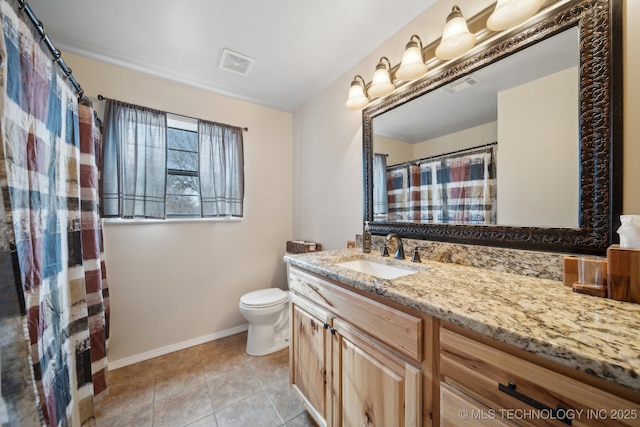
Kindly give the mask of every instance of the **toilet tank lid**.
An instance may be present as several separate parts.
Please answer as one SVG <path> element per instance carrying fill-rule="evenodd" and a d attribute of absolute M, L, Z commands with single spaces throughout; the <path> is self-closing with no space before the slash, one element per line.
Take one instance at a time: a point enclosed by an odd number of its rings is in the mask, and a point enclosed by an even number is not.
<path fill-rule="evenodd" d="M 288 293 L 278 288 L 269 288 L 250 292 L 242 296 L 240 302 L 247 306 L 261 306 L 278 304 L 287 300 L 288 298 Z"/>

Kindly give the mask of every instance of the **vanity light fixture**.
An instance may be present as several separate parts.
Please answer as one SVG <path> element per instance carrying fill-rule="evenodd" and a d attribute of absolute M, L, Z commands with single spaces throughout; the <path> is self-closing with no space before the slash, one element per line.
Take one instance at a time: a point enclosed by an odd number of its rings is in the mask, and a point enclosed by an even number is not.
<path fill-rule="evenodd" d="M 391 64 L 388 58 L 383 56 L 380 60 L 376 67 L 368 93 L 370 96 L 377 97 L 382 97 L 387 95 L 394 91 L 395 87 L 391 81 Z"/>
<path fill-rule="evenodd" d="M 422 49 L 422 43 L 420 37 L 414 34 L 406 46 L 401 63 L 395 74 L 396 78 L 403 81 L 410 81 L 424 76 L 428 70 L 428 66 L 425 64 Z"/>
<path fill-rule="evenodd" d="M 495 9 L 488 19 L 486 24 L 488 29 L 494 31 L 502 31 L 513 27 L 522 23 L 537 13 L 541 5 L 541 0 L 497 0 Z"/>
<path fill-rule="evenodd" d="M 345 106 L 347 109 L 356 110 L 364 108 L 369 102 L 369 100 L 365 93 L 366 84 L 362 76 L 356 75 L 353 80 L 349 91 L 349 95 L 347 101 L 345 102 Z"/>
<path fill-rule="evenodd" d="M 446 23 L 443 29 L 443 35 L 440 43 L 436 49 L 435 54 L 438 58 L 445 60 L 457 58 L 468 52 L 476 44 L 476 38 L 474 34 L 470 33 L 466 22 L 459 7 L 454 5 L 451 12 L 446 19 Z"/>

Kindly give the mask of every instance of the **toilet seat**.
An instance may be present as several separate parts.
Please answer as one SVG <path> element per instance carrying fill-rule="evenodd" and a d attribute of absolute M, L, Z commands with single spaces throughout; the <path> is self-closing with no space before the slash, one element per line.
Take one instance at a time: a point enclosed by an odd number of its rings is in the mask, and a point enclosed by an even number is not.
<path fill-rule="evenodd" d="M 242 296 L 240 300 L 240 305 L 250 308 L 267 308 L 282 304 L 288 300 L 288 293 L 278 288 L 269 288 L 250 292 Z"/>

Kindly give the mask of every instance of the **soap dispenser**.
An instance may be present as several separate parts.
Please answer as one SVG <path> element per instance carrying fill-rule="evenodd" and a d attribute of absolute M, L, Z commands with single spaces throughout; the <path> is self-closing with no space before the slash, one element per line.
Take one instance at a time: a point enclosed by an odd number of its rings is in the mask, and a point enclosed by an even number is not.
<path fill-rule="evenodd" d="M 363 247 L 362 249 L 364 253 L 369 253 L 371 252 L 371 248 L 372 242 L 371 244 L 372 237 L 369 226 L 369 221 L 366 221 L 365 223 L 363 237 Z"/>

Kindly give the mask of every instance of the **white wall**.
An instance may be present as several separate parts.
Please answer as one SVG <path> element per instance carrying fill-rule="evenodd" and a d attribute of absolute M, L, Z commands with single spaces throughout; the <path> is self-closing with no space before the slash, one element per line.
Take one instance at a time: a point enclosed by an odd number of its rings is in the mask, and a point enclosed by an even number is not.
<path fill-rule="evenodd" d="M 377 135 L 374 135 L 374 153 L 387 154 L 387 166 L 390 166 L 409 161 L 415 159 L 414 150 L 414 144 L 409 143 Z"/>
<path fill-rule="evenodd" d="M 294 132 L 293 189 L 294 195 L 293 218 L 293 228 L 295 238 L 315 241 L 321 243 L 324 249 L 345 248 L 347 240 L 353 240 L 356 232 L 362 232 L 362 135 L 360 113 L 344 109 L 345 96 L 344 87 L 334 84 L 322 93 L 317 100 L 311 102 L 294 115 Z"/>
<path fill-rule="evenodd" d="M 574 67 L 498 93 L 498 136 L 499 140 L 497 186 L 497 222 L 504 225 L 554 227 L 578 227 L 579 179 L 578 88 L 578 68 Z"/>
<path fill-rule="evenodd" d="M 166 111 L 249 128 L 244 135 L 245 175 L 245 207 L 243 220 L 236 222 L 169 222 L 148 224 L 104 225 L 105 251 L 111 300 L 111 332 L 109 356 L 111 363 L 116 366 L 163 349 L 212 336 L 246 324 L 238 309 L 239 298 L 246 292 L 265 287 L 286 287 L 286 270 L 282 261 L 286 241 L 292 239 L 292 115 L 241 101 L 231 99 L 129 70 L 65 53 L 65 60 L 72 65 L 74 74 L 90 97 L 95 98 L 97 94 Z M 97 109 L 102 110 L 105 102 L 93 101 Z"/>
<path fill-rule="evenodd" d="M 628 214 L 640 215 L 640 167 L 640 120 L 637 119 L 640 115 L 640 81 L 638 77 L 640 73 L 640 27 L 637 23 L 640 19 L 640 2 L 636 0 L 624 0 L 624 23 L 623 27 L 624 35 L 623 43 L 624 47 L 624 99 L 623 103 L 624 113 L 624 160 L 623 213 Z"/>
<path fill-rule="evenodd" d="M 492 122 L 481 125 L 428 140 L 413 144 L 378 135 L 374 135 L 374 152 L 388 154 L 387 164 L 392 165 L 413 160 L 420 159 L 486 144 L 497 141 L 497 122 Z"/>
<path fill-rule="evenodd" d="M 497 122 L 491 122 L 477 126 L 422 142 L 415 145 L 414 150 L 414 158 L 424 158 L 436 155 L 464 149 L 495 142 L 498 140 L 497 135 Z"/>

